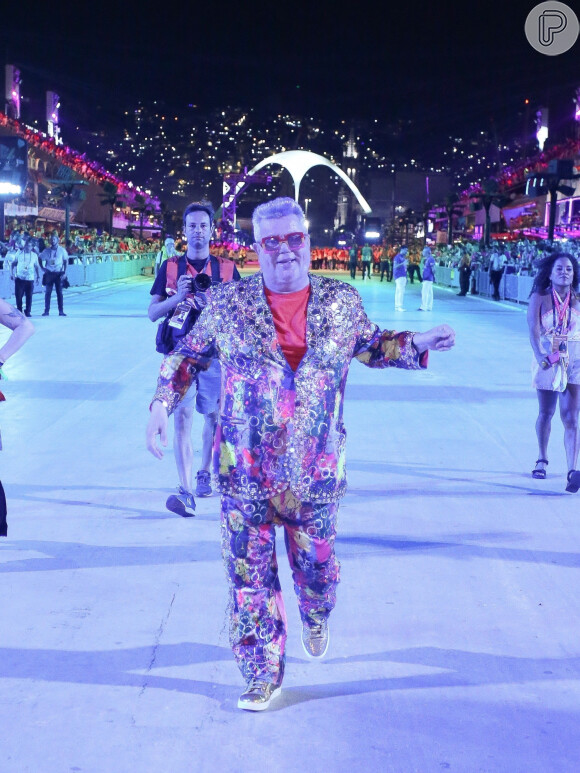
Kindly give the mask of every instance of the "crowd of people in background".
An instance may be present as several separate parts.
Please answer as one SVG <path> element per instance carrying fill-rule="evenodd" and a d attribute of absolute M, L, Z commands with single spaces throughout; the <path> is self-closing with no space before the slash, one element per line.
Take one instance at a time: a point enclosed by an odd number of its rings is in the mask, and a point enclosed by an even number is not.
<path fill-rule="evenodd" d="M 98 232 L 96 228 L 88 229 L 71 228 L 68 242 L 61 226 L 54 224 L 47 224 L 28 226 L 15 220 L 7 223 L 4 242 L 0 242 L 0 266 L 6 271 L 10 271 L 11 262 L 6 260 L 6 254 L 18 251 L 26 240 L 32 250 L 40 255 L 50 241 L 53 234 L 57 235 L 59 242 L 66 250 L 71 264 L 104 260 L 114 255 L 126 254 L 127 258 L 136 257 L 144 253 L 154 253 L 160 249 L 161 243 L 159 239 L 149 238 L 141 240 L 133 236 L 112 236 L 105 232 Z"/>
<path fill-rule="evenodd" d="M 160 241 L 156 239 L 139 240 L 132 237 L 118 237 L 98 232 L 94 229 L 72 230 L 68 241 L 58 227 L 44 225 L 28 226 L 12 222 L 5 232 L 5 241 L 0 241 L 0 272 L 14 282 L 14 292 L 17 310 L 27 317 L 31 317 L 32 296 L 42 283 L 44 290 L 44 316 L 49 316 L 53 289 L 55 290 L 59 316 L 65 316 L 62 290 L 70 286 L 67 275 L 68 267 L 75 264 L 85 265 L 112 260 L 129 260 L 156 253 L 160 246 Z M 3 278 L 4 288 L 6 293 L 6 284 Z"/>
<path fill-rule="evenodd" d="M 7 251 L 13 251 L 26 237 L 30 237 L 30 246 L 40 255 L 49 242 L 52 233 L 57 233 L 61 245 L 67 249 L 70 263 L 96 262 L 125 253 L 128 259 L 146 253 L 163 254 L 165 240 L 151 237 L 141 239 L 133 235 L 112 235 L 94 228 L 71 228 L 69 241 L 65 243 L 63 225 L 42 223 L 31 226 L 15 218 L 6 222 L 5 241 L 0 243 L 0 267 Z M 497 286 L 503 274 L 534 275 L 536 263 L 553 249 L 547 241 L 523 238 L 515 241 L 492 240 L 488 248 L 475 241 L 456 242 L 452 245 L 436 244 L 429 246 L 436 265 L 459 270 L 460 295 L 466 295 L 469 290 L 470 277 L 477 271 L 489 272 L 497 296 Z M 376 279 L 389 282 L 394 280 L 393 268 L 395 257 L 401 250 L 402 244 L 367 244 L 340 247 L 316 246 L 311 248 L 311 266 L 314 271 L 350 272 L 351 278 Z M 239 269 L 257 267 L 257 258 L 252 248 L 221 238 L 211 243 L 210 251 L 215 257 L 232 259 Z M 425 260 L 423 240 L 412 240 L 406 246 L 406 277 L 409 283 L 421 282 Z M 572 254 L 580 259 L 580 238 L 555 243 L 556 248 Z M 182 254 L 187 248 L 187 241 L 181 236 L 168 237 L 176 254 Z M 10 270 L 10 265 L 6 264 L 3 270 Z"/>
<path fill-rule="evenodd" d="M 459 267 L 463 258 L 467 259 L 471 268 L 479 268 L 488 271 L 496 259 L 497 255 L 501 256 L 500 261 L 506 272 L 521 275 L 533 275 L 536 262 L 554 250 L 549 242 L 541 240 L 537 241 L 525 239 L 510 242 L 493 240 L 489 247 L 483 247 L 477 243 L 458 243 L 451 246 L 443 245 L 437 245 L 432 249 L 439 265 L 450 267 Z M 555 242 L 555 247 L 562 251 L 568 252 L 580 257 L 580 239 L 570 239 L 563 242 Z"/>
<path fill-rule="evenodd" d="M 534 276 L 535 264 L 554 248 L 544 240 L 522 239 L 515 241 L 492 240 L 489 248 L 477 242 L 459 242 L 452 245 L 442 244 L 431 245 L 430 250 L 437 266 L 457 269 L 463 282 L 461 295 L 466 281 L 475 270 L 482 270 L 488 272 L 499 271 L 503 273 Z M 369 276 L 366 265 L 370 252 L 371 274 L 383 281 L 392 281 L 394 257 L 401 252 L 403 245 L 393 244 L 374 244 L 348 248 L 312 247 L 312 266 L 313 270 L 336 271 L 351 271 L 351 278 Z M 406 275 L 409 282 L 422 281 L 422 268 L 425 262 L 424 244 L 421 239 L 406 244 Z M 571 253 L 580 259 L 580 239 L 570 239 L 563 242 L 555 242 L 555 248 Z M 367 259 L 363 260 L 365 250 Z"/>
<path fill-rule="evenodd" d="M 554 248 L 547 242 L 542 240 L 537 241 L 524 238 L 516 241 L 492 240 L 489 248 L 477 242 L 459 242 L 452 245 L 442 244 L 430 245 L 430 252 L 437 266 L 458 269 L 460 278 L 461 294 L 465 294 L 463 288 L 470 275 L 477 270 L 534 276 L 535 264 L 554 249 L 571 253 L 580 259 L 580 239 L 571 239 L 555 243 Z M 314 270 L 335 271 L 346 271 L 350 269 L 352 278 L 369 276 L 362 255 L 366 248 L 371 254 L 371 274 L 383 281 L 393 281 L 393 263 L 403 246 L 395 244 L 386 245 L 367 245 L 349 248 L 316 247 L 312 249 L 312 266 Z M 409 282 L 422 281 L 422 268 L 425 262 L 424 244 L 421 239 L 406 245 L 406 275 Z"/>

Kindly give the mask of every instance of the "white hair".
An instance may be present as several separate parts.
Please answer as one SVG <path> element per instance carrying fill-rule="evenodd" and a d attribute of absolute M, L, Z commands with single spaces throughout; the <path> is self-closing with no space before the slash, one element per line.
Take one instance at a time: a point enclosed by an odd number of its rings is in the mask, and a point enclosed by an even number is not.
<path fill-rule="evenodd" d="M 289 197 L 279 197 L 255 207 L 252 218 L 254 237 L 257 242 L 261 233 L 260 224 L 263 220 L 275 219 L 293 215 L 300 219 L 305 226 L 305 216 L 303 211 L 299 204 L 293 199 Z"/>

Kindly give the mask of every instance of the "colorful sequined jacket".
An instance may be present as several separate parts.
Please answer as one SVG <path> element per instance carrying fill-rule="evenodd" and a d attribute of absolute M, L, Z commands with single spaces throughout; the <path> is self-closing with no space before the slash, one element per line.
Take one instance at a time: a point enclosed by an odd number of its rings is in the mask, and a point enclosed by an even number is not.
<path fill-rule="evenodd" d="M 170 413 L 185 393 L 198 371 L 207 368 L 212 357 L 219 356 L 222 382 L 220 413 L 214 441 L 214 464 L 221 492 L 248 499 L 266 499 L 290 488 L 300 500 L 322 503 L 332 502 L 344 495 L 346 489 L 345 446 L 346 431 L 343 425 L 343 397 L 349 366 L 353 357 L 370 367 L 418 369 L 426 366 L 426 355 L 419 356 L 412 343 L 412 333 L 382 331 L 367 318 L 358 292 L 347 283 L 310 274 L 311 292 L 307 309 L 306 337 L 308 349 L 295 373 L 290 367 L 279 345 L 272 316 L 263 289 L 262 273 L 214 287 L 208 294 L 208 303 L 196 324 L 181 346 L 163 360 L 154 400 L 162 400 Z"/>

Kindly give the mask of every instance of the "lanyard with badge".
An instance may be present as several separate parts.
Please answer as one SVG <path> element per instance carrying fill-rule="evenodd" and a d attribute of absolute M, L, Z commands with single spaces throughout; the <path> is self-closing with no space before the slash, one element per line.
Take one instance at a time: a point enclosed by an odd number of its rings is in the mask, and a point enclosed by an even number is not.
<path fill-rule="evenodd" d="M 190 313 L 194 310 L 200 311 L 206 303 L 197 298 L 195 294 L 199 293 L 203 293 L 211 286 L 212 280 L 205 272 L 210 260 L 209 255 L 201 270 L 195 276 L 191 277 L 191 290 L 193 294 L 188 294 L 185 299 L 178 304 L 168 324 L 172 327 L 178 330 L 184 330 Z"/>
<path fill-rule="evenodd" d="M 556 290 L 552 287 L 553 313 L 553 324 L 554 332 L 552 340 L 552 354 L 558 353 L 561 357 L 567 354 L 568 333 L 571 327 L 571 317 L 572 297 L 571 290 L 569 290 L 567 296 L 562 300 Z"/>
<path fill-rule="evenodd" d="M 31 267 L 33 259 L 33 253 L 29 252 L 22 252 L 23 260 L 18 262 L 17 267 L 17 274 L 22 278 L 28 279 L 29 270 Z"/>

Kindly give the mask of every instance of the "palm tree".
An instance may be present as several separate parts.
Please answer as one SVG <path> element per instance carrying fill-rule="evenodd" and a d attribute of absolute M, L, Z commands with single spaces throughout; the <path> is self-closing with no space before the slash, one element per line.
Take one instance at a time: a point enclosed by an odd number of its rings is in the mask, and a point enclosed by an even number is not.
<path fill-rule="evenodd" d="M 145 216 L 151 214 L 155 211 L 151 205 L 151 202 L 144 196 L 142 194 L 136 193 L 134 197 L 134 207 L 139 214 L 139 240 L 142 241 L 143 237 L 143 225 Z"/>
<path fill-rule="evenodd" d="M 89 182 L 82 180 L 77 180 L 71 179 L 67 181 L 63 181 L 58 179 L 45 179 L 44 182 L 56 185 L 53 189 L 53 194 L 57 197 L 64 203 L 65 213 L 65 245 L 68 245 L 70 238 L 70 215 L 73 199 L 80 200 L 84 200 L 86 193 L 81 189 L 77 191 L 77 186 L 88 186 Z"/>
<path fill-rule="evenodd" d="M 174 211 L 164 202 L 160 202 L 159 210 L 158 212 L 161 224 L 161 241 L 163 242 L 167 233 L 175 235 L 175 226 L 179 219 Z"/>
<path fill-rule="evenodd" d="M 489 248 L 491 239 L 491 224 L 490 211 L 492 203 L 500 209 L 508 203 L 509 199 L 500 192 L 498 182 L 493 178 L 489 178 L 481 183 L 480 191 L 470 194 L 470 198 L 474 199 L 473 210 L 478 210 L 485 209 L 484 245 Z"/>
<path fill-rule="evenodd" d="M 118 195 L 118 186 L 110 181 L 106 181 L 103 186 L 104 193 L 99 194 L 99 198 L 101 199 L 101 205 L 109 207 L 109 227 L 108 231 L 110 236 L 112 236 L 113 230 L 113 219 L 115 207 L 125 203 L 124 199 Z"/>

